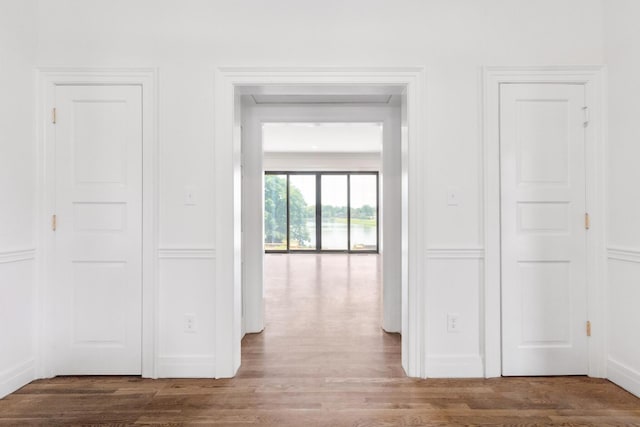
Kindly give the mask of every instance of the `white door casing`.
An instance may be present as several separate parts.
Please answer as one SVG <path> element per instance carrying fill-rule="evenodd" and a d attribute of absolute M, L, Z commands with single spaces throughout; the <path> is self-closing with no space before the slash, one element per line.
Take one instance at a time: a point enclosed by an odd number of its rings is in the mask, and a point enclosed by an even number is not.
<path fill-rule="evenodd" d="M 585 87 L 581 84 L 502 84 L 500 89 L 501 226 L 502 254 L 502 375 L 563 375 L 588 373 L 588 345 L 586 333 L 587 307 L 586 259 L 587 254 L 585 220 L 586 205 L 585 162 Z"/>
<path fill-rule="evenodd" d="M 143 144 L 142 87 L 133 85 L 57 85 L 55 89 L 56 122 L 55 127 L 55 200 L 56 228 L 54 235 L 54 290 L 56 334 L 58 338 L 55 368 L 55 374 L 142 374 L 142 150 Z"/>
<path fill-rule="evenodd" d="M 326 122 L 330 123 L 349 122 L 378 122 L 383 124 L 383 143 L 382 168 L 380 175 L 381 184 L 393 189 L 394 196 L 385 198 L 383 188 L 380 189 L 380 248 L 382 254 L 384 237 L 383 269 L 384 273 L 382 302 L 383 306 L 382 325 L 386 332 L 399 332 L 401 315 L 400 286 L 400 190 L 400 125 L 400 102 L 388 107 L 356 105 L 292 105 L 282 106 L 256 105 L 249 95 L 243 98 L 242 118 L 243 124 L 243 214 L 243 310 L 246 332 L 257 333 L 264 328 L 264 308 L 262 279 L 264 250 L 262 209 L 263 205 L 263 172 L 262 127 L 264 123 L 289 122 Z M 312 165 L 297 165 L 296 170 L 324 170 L 327 165 L 319 158 Z M 271 154 L 271 158 L 265 163 L 284 161 L 289 164 L 290 159 L 281 155 Z M 353 154 L 348 154 L 341 160 L 344 165 L 352 164 Z M 376 166 L 358 169 L 372 171 L 380 169 L 375 161 Z M 338 170 L 346 170 L 349 166 L 343 166 Z M 278 166 L 274 170 L 285 170 Z"/>
<path fill-rule="evenodd" d="M 422 174 L 423 156 L 424 99 L 425 77 L 423 67 L 390 69 L 318 68 L 218 68 L 215 72 L 215 158 L 216 206 L 234 206 L 234 209 L 217 209 L 216 215 L 215 352 L 215 378 L 233 377 L 240 366 L 242 327 L 241 277 L 238 273 L 241 259 L 240 233 L 241 221 L 239 183 L 236 179 L 239 175 L 239 153 L 240 143 L 235 127 L 237 118 L 235 97 L 242 86 L 336 86 L 349 85 L 353 86 L 390 85 L 403 87 L 406 91 L 406 116 L 402 129 L 402 208 L 403 222 L 411 231 L 403 227 L 402 248 L 402 365 L 409 376 L 422 377 L 426 376 L 426 333 L 423 310 L 425 294 L 422 284 L 424 265 L 423 259 L 426 228 L 422 197 L 425 181 Z"/>

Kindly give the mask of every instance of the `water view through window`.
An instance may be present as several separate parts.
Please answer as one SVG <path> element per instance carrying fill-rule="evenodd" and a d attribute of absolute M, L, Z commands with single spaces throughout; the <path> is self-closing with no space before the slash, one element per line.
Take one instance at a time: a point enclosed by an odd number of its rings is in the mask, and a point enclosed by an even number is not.
<path fill-rule="evenodd" d="M 347 207 L 348 203 L 347 194 L 348 176 L 346 175 L 321 175 L 322 200 L 322 208 L 321 212 L 322 222 L 322 249 L 329 250 L 348 250 L 348 226 Z"/>
<path fill-rule="evenodd" d="M 264 245 L 265 251 L 279 252 L 298 251 L 310 251 L 378 252 L 378 174 L 374 172 L 351 173 L 287 172 L 266 172 L 265 177 L 265 197 L 264 216 L 265 234 Z"/>
<path fill-rule="evenodd" d="M 316 250 L 316 234 L 315 230 L 316 218 L 316 175 L 289 175 L 290 204 L 289 211 L 290 220 L 289 224 L 290 250 Z"/>
<path fill-rule="evenodd" d="M 360 174 L 350 176 L 350 249 L 354 251 L 360 251 L 375 250 L 377 246 L 377 194 L 370 190 L 377 187 L 377 175 L 366 175 Z"/>

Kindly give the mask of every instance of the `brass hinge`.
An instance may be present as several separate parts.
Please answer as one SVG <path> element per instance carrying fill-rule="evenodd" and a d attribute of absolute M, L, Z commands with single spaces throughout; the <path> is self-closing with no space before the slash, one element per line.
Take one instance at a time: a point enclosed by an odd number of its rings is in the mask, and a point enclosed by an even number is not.
<path fill-rule="evenodd" d="M 57 217 L 54 213 L 54 215 L 52 215 L 52 222 L 51 220 L 52 231 L 56 231 L 57 225 Z"/>
<path fill-rule="evenodd" d="M 584 126 L 588 126 L 590 119 L 589 108 L 586 106 L 585 106 L 581 109 L 583 109 L 584 117 Z"/>
<path fill-rule="evenodd" d="M 591 323 L 592 322 L 588 321 L 586 323 L 586 334 L 589 338 L 591 335 Z"/>
<path fill-rule="evenodd" d="M 588 230 L 590 229 L 590 217 L 589 213 L 585 213 L 585 229 Z"/>
<path fill-rule="evenodd" d="M 56 124 L 57 119 L 56 114 L 56 108 L 53 108 L 52 111 L 52 123 L 55 124 Z"/>

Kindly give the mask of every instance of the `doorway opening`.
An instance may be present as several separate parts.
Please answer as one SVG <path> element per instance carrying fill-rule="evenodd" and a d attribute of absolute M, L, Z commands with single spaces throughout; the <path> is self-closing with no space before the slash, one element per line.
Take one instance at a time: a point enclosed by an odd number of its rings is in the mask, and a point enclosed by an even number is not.
<path fill-rule="evenodd" d="M 252 296 L 250 279 L 253 257 L 245 257 L 244 294 L 245 332 L 255 332 L 248 328 L 253 320 L 261 320 L 263 329 L 259 335 L 246 335 L 242 343 L 243 354 L 252 358 L 245 369 L 265 369 L 264 376 L 276 367 L 269 362 L 280 353 L 279 360 L 287 357 L 286 353 L 307 355 L 290 362 L 289 367 L 303 376 L 312 361 L 319 358 L 346 376 L 351 368 L 345 352 L 360 355 L 362 363 L 367 354 L 391 352 L 385 362 L 401 373 L 400 338 L 399 334 L 390 335 L 382 330 L 383 280 L 382 266 L 386 257 L 399 258 L 399 224 L 382 223 L 377 218 L 399 218 L 400 204 L 381 206 L 380 200 L 387 200 L 381 185 L 389 174 L 389 193 L 400 195 L 399 171 L 400 167 L 400 99 L 389 96 L 377 102 L 357 102 L 345 96 L 340 104 L 331 101 L 331 97 L 314 97 L 312 102 L 306 102 L 305 97 L 298 97 L 295 104 L 280 105 L 276 96 L 258 103 L 254 97 L 244 95 L 242 99 L 243 133 L 242 137 L 244 186 L 243 191 L 243 223 L 261 221 L 261 235 L 243 234 L 245 250 L 262 243 L 262 319 L 256 319 L 249 300 Z M 252 171 L 263 174 L 258 202 L 252 198 Z M 379 229 L 393 231 L 389 238 L 392 246 L 379 253 Z M 259 159 L 249 152 L 253 146 L 262 149 L 261 170 L 257 168 Z M 253 367 L 253 361 L 260 356 L 264 362 Z M 388 279 L 400 284 L 400 276 Z M 383 164 L 385 144 L 388 161 Z M 279 344 L 282 339 L 289 343 L 283 348 Z M 384 124 L 383 115 L 389 117 Z"/>
<path fill-rule="evenodd" d="M 401 355 L 402 369 L 410 376 L 425 377 L 425 330 L 423 312 L 425 292 L 421 284 L 425 267 L 423 261 L 426 229 L 422 198 L 424 180 L 421 168 L 424 149 L 421 145 L 424 124 L 420 117 L 424 102 L 424 72 L 422 68 L 382 69 L 255 69 L 222 68 L 216 70 L 215 92 L 216 205 L 230 208 L 216 210 L 216 275 L 215 377 L 233 377 L 241 364 L 241 340 L 245 333 L 261 331 L 264 327 L 263 287 L 264 255 L 262 205 L 255 209 L 248 209 L 247 200 L 262 200 L 264 169 L 258 166 L 264 159 L 259 146 L 247 146 L 244 141 L 260 141 L 263 122 L 383 122 L 384 132 L 397 128 L 397 153 L 394 160 L 400 165 L 396 173 L 387 174 L 385 164 L 380 175 L 383 189 L 381 222 L 382 226 L 381 250 L 383 259 L 382 326 L 386 331 L 402 332 Z M 386 234 L 389 211 L 386 206 L 390 198 L 384 195 L 396 195 L 398 233 L 394 249 Z M 279 98 L 271 112 L 260 117 L 254 116 L 253 126 L 246 126 L 252 114 L 243 108 L 248 99 L 259 107 Z M 383 108 L 366 105 L 371 103 L 386 104 L 395 98 L 399 105 L 395 126 L 388 126 Z M 309 108 L 332 105 L 321 114 L 309 112 Z M 386 186 L 393 181 L 399 183 L 396 191 L 386 191 Z M 390 159 L 383 146 L 382 163 Z M 345 111 L 351 109 L 352 116 L 345 118 Z M 387 274 L 392 274 L 396 280 L 386 280 Z M 389 262 L 394 253 L 397 258 L 393 263 Z"/>
<path fill-rule="evenodd" d="M 315 297 L 308 305 L 319 308 L 326 299 L 342 294 L 346 299 L 335 300 L 335 304 L 349 306 L 347 299 L 360 300 L 359 310 L 371 298 L 357 298 L 346 290 L 359 288 L 373 299 L 376 318 L 369 316 L 372 327 L 381 334 L 381 326 L 388 332 L 400 332 L 400 314 L 401 180 L 401 92 L 365 101 L 360 97 L 342 96 L 339 103 L 330 95 L 298 96 L 294 102 L 281 103 L 281 96 L 260 97 L 241 95 L 243 180 L 243 334 L 263 331 L 286 313 L 265 304 L 279 304 L 295 295 L 302 301 Z M 299 320 L 304 324 L 314 323 L 322 330 L 322 322 L 334 322 L 341 314 L 325 306 L 326 316 L 320 319 L 304 317 L 315 310 L 307 310 Z M 394 326 L 389 314 L 385 326 L 383 305 L 397 316 Z M 274 281 L 274 275 L 297 289 L 277 289 L 282 282 Z M 312 262 L 311 266 L 302 269 L 292 277 L 291 269 Z M 333 287 L 323 285 L 325 279 L 333 276 Z M 363 269 L 371 272 L 373 276 L 361 275 Z M 274 332 L 264 331 L 267 340 Z M 303 286 L 314 282 L 310 289 Z M 345 327 L 350 319 L 344 317 Z"/>

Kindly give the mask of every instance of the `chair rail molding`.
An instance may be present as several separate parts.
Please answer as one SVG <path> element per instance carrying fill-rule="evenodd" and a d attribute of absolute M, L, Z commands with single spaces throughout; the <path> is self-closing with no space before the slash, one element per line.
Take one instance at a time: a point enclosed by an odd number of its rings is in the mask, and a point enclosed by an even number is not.
<path fill-rule="evenodd" d="M 484 259 L 484 248 L 474 247 L 458 247 L 456 248 L 451 247 L 447 248 L 426 248 L 426 257 L 430 259 Z"/>
<path fill-rule="evenodd" d="M 640 249 L 631 248 L 613 247 L 607 247 L 607 259 L 612 260 L 621 261 L 635 263 L 640 263 Z"/>
<path fill-rule="evenodd" d="M 21 249 L 6 251 L 0 251 L 0 264 L 12 263 L 17 262 L 25 261 L 34 260 L 36 256 L 36 248 L 28 248 L 26 249 Z"/>
<path fill-rule="evenodd" d="M 211 247 L 201 248 L 173 247 L 158 248 L 158 258 L 163 259 L 215 259 L 216 255 L 215 249 Z"/>

